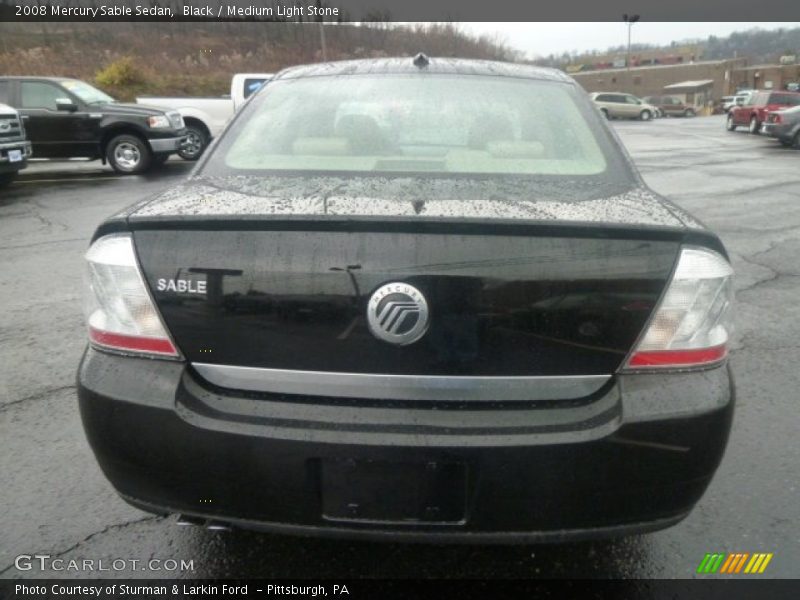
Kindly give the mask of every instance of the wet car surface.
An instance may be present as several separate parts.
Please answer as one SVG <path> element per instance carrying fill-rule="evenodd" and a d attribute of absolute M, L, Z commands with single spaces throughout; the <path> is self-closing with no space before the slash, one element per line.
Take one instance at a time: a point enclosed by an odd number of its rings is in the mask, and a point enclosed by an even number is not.
<path fill-rule="evenodd" d="M 175 183 L 188 167 L 170 162 L 160 177 L 125 179 L 99 176 L 82 166 L 35 166 L 0 198 L 3 261 L 15 267 L 3 271 L 3 394 L 0 423 L 7 483 L 0 492 L 6 510 L 0 556 L 2 576 L 58 576 L 64 573 L 15 570 L 13 560 L 18 553 L 34 551 L 68 558 L 193 558 L 195 571 L 164 573 L 121 571 L 113 575 L 207 577 L 249 576 L 340 577 L 553 577 L 564 576 L 691 577 L 706 551 L 775 552 L 767 576 L 790 576 L 797 561 L 796 444 L 795 381 L 787 366 L 797 362 L 796 254 L 799 246 L 800 210 L 795 206 L 799 155 L 770 141 L 725 133 L 719 117 L 684 122 L 614 123 L 649 185 L 691 211 L 721 235 L 732 256 L 737 275 L 737 335 L 732 356 L 738 387 L 737 415 L 727 453 L 706 495 L 686 521 L 667 531 L 610 542 L 561 545 L 478 547 L 337 542 L 242 532 L 226 533 L 176 527 L 173 520 L 147 516 L 120 501 L 97 467 L 82 434 L 75 403 L 73 369 L 83 348 L 80 290 L 83 251 L 94 227 L 105 215 Z M 744 178 L 739 160 L 760 165 Z"/>

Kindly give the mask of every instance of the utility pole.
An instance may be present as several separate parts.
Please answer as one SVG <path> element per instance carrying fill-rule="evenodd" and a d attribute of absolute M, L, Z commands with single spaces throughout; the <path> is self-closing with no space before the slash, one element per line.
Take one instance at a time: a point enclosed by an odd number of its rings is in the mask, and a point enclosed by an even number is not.
<path fill-rule="evenodd" d="M 631 30 L 633 25 L 639 20 L 640 16 L 638 15 L 633 15 L 623 14 L 623 21 L 626 23 L 628 31 L 627 48 L 626 68 L 630 71 L 631 55 Z"/>
<path fill-rule="evenodd" d="M 320 33 L 320 42 L 323 62 L 327 62 L 327 53 L 325 36 L 324 23 L 321 16 L 319 23 Z"/>
<path fill-rule="evenodd" d="M 323 62 L 327 62 L 327 52 L 325 35 L 324 24 L 324 14 L 320 12 L 319 21 L 318 20 L 319 25 L 320 45 L 322 57 Z M 322 0 L 316 0 L 315 5 L 321 9 L 323 5 Z"/>

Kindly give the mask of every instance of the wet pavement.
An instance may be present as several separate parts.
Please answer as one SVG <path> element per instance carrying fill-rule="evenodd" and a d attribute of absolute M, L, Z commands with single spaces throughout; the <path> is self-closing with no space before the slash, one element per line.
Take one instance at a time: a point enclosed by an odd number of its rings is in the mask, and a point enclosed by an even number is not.
<path fill-rule="evenodd" d="M 732 360 L 738 388 L 737 412 L 727 454 L 706 495 L 686 521 L 666 531 L 614 541 L 559 545 L 494 546 L 395 544 L 319 540 L 244 532 L 216 532 L 176 526 L 174 520 L 145 515 L 119 499 L 101 474 L 84 437 L 75 403 L 74 373 L 85 343 L 80 302 L 83 251 L 96 224 L 114 211 L 181 180 L 192 166 L 175 160 L 147 177 L 119 177 L 97 163 L 34 164 L 12 188 L 0 192 L 0 413 L 0 577 L 61 577 L 79 574 L 38 568 L 20 571 L 13 564 L 19 554 L 48 554 L 53 558 L 102 560 L 107 568 L 115 558 L 128 561 L 121 570 L 83 572 L 80 576 L 187 577 L 692 577 L 705 552 L 770 552 L 775 554 L 764 576 L 789 578 L 800 574 L 799 417 L 800 309 L 800 152 L 743 132 L 727 133 L 720 117 L 613 123 L 650 186 L 679 203 L 720 233 L 732 257 L 737 276 L 737 331 Z M 162 562 L 162 571 L 142 571 L 142 562 L 152 559 L 193 561 L 193 569 L 170 571 L 172 563 Z"/>

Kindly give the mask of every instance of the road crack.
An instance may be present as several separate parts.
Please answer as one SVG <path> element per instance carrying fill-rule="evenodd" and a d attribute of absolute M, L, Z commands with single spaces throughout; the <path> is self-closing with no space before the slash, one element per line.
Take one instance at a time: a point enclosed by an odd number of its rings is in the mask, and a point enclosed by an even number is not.
<path fill-rule="evenodd" d="M 69 243 L 81 241 L 83 242 L 87 241 L 85 237 L 80 237 L 78 238 L 72 238 L 57 240 L 44 241 L 27 244 L 14 245 L 4 246 L 0 246 L 0 251 L 4 250 L 8 250 L 28 248 L 46 245 L 62 243 Z"/>
<path fill-rule="evenodd" d="M 49 229 L 56 227 L 61 229 L 63 231 L 68 231 L 68 226 L 60 221 L 56 221 L 44 216 L 43 211 L 48 210 L 48 209 L 35 199 L 32 199 L 28 202 L 32 209 L 33 216 Z"/>
<path fill-rule="evenodd" d="M 0 405 L 0 413 L 5 411 L 17 405 L 42 399 L 54 394 L 77 388 L 74 384 L 73 385 L 63 386 L 53 388 L 34 394 Z"/>
<path fill-rule="evenodd" d="M 99 536 L 114 530 L 120 530 L 130 526 L 142 523 L 161 520 L 166 517 L 153 515 L 148 516 L 125 522 L 109 525 L 100 530 L 91 533 L 82 539 L 67 548 L 49 556 L 52 559 L 61 557 L 79 547 L 95 537 Z M 0 577 L 15 567 L 14 562 L 0 571 Z"/>
<path fill-rule="evenodd" d="M 736 253 L 741 261 L 752 266 L 765 269 L 770 272 L 767 277 L 760 279 L 749 285 L 736 290 L 736 294 L 740 294 L 750 292 L 757 288 L 771 283 L 785 277 L 800 277 L 800 273 L 796 273 L 789 271 L 784 271 L 758 261 L 757 258 L 773 251 L 781 245 L 791 240 L 785 240 L 781 241 L 772 241 L 765 250 L 760 251 L 748 256 Z"/>

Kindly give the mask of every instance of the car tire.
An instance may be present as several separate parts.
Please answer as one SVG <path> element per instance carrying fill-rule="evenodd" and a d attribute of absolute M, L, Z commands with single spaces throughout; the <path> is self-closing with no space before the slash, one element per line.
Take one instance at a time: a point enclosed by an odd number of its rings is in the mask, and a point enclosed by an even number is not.
<path fill-rule="evenodd" d="M 601 109 L 601 111 L 607 120 L 610 120 L 611 118 L 607 109 L 603 108 L 605 109 Z"/>
<path fill-rule="evenodd" d="M 0 174 L 0 189 L 1 189 L 10 185 L 17 175 L 17 172 L 8 173 Z"/>
<path fill-rule="evenodd" d="M 750 120 L 748 128 L 749 133 L 754 134 L 758 134 L 760 130 L 760 126 L 755 116 L 753 116 Z"/>
<path fill-rule="evenodd" d="M 198 126 L 187 126 L 187 133 L 188 141 L 186 145 L 182 146 L 178 153 L 181 158 L 188 161 L 196 161 L 201 157 L 207 146 L 209 141 L 209 136 L 205 130 Z"/>
<path fill-rule="evenodd" d="M 684 117 L 688 118 L 695 117 L 696 113 L 694 109 L 688 108 L 684 111 Z"/>
<path fill-rule="evenodd" d="M 731 132 L 736 130 L 737 126 L 734 120 L 734 116 L 733 114 L 729 112 L 726 121 L 726 129 Z"/>
<path fill-rule="evenodd" d="M 644 121 L 648 121 L 652 119 L 652 114 L 650 110 L 642 110 L 639 116 L 640 120 Z"/>
<path fill-rule="evenodd" d="M 793 137 L 791 146 L 796 149 L 800 149 L 800 131 L 798 131 Z"/>
<path fill-rule="evenodd" d="M 136 136 L 127 134 L 123 134 L 115 137 L 109 142 L 106 148 L 106 156 L 109 163 L 116 172 L 123 174 L 138 174 L 143 172 L 149 168 L 153 160 L 153 155 L 149 148 L 143 140 Z"/>

